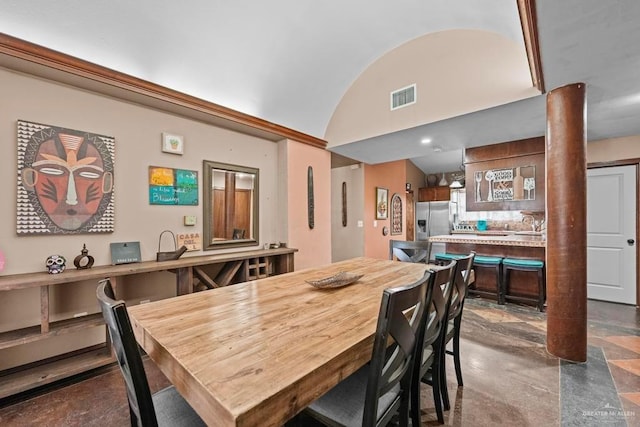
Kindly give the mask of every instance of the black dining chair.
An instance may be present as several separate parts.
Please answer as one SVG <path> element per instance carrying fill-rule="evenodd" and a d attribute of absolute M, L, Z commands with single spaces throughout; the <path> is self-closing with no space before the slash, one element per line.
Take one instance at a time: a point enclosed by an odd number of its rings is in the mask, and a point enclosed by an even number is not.
<path fill-rule="evenodd" d="M 444 356 L 442 331 L 446 328 L 447 310 L 453 287 L 453 276 L 457 261 L 452 261 L 448 265 L 433 271 L 429 279 L 428 289 L 430 302 L 425 311 L 423 324 L 418 337 L 412 383 L 411 398 L 411 418 L 413 426 L 420 426 L 421 413 L 420 406 L 420 388 L 422 382 L 432 386 L 433 396 L 437 418 L 440 423 L 444 423 L 442 399 L 442 386 L 444 375 L 442 370 Z"/>
<path fill-rule="evenodd" d="M 124 301 L 115 300 L 114 291 L 108 278 L 100 281 L 97 290 L 97 296 L 111 339 L 112 346 L 125 381 L 131 422 L 132 426 L 142 427 L 163 425 L 168 426 L 206 426 L 203 421 L 172 385 L 152 395 L 148 383 L 137 343 L 134 336 Z"/>
<path fill-rule="evenodd" d="M 394 261 L 394 258 L 400 261 L 418 263 L 416 262 L 428 263 L 429 261 L 431 247 L 431 243 L 427 241 L 412 241 L 390 240 L 389 245 L 389 259 Z"/>
<path fill-rule="evenodd" d="M 343 380 L 306 408 L 307 413 L 324 424 L 331 426 L 358 426 L 370 427 L 387 425 L 394 415 L 398 414 L 401 426 L 408 425 L 409 396 L 413 367 L 414 348 L 418 337 L 418 331 L 423 321 L 423 313 L 427 304 L 427 283 L 431 273 L 427 272 L 422 278 L 412 284 L 384 290 L 380 307 L 372 353 L 371 362 Z"/>
<path fill-rule="evenodd" d="M 465 299 L 468 293 L 469 280 L 474 261 L 475 252 L 471 252 L 469 255 L 459 258 L 455 267 L 452 280 L 453 284 L 451 297 L 447 312 L 447 325 L 444 330 L 443 346 L 444 354 L 453 356 L 458 386 L 463 386 L 460 358 L 460 335 L 461 323 Z M 443 358 L 441 371 L 443 375 L 442 389 L 443 405 L 445 410 L 449 410 L 450 408 L 446 378 L 446 357 Z M 452 350 L 447 350 L 447 344 L 453 340 Z"/>

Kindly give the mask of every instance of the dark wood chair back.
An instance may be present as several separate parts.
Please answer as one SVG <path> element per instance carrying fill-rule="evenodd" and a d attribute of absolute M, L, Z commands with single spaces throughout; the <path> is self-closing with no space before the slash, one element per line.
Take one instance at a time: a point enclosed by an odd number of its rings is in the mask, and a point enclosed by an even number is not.
<path fill-rule="evenodd" d="M 451 320 L 461 315 L 464 305 L 464 301 L 468 291 L 469 280 L 471 273 L 475 252 L 472 252 L 467 256 L 457 259 L 455 268 L 453 274 L 453 287 L 448 312 L 448 319 Z"/>
<path fill-rule="evenodd" d="M 457 261 L 454 261 L 442 268 L 432 272 L 428 286 L 428 290 L 431 294 L 430 297 L 430 303 L 425 312 L 425 320 L 420 338 L 422 347 L 424 349 L 434 344 L 440 338 L 444 329 L 446 329 L 447 317 L 447 310 L 453 288 L 453 276 Z M 418 352 L 422 355 L 422 351 Z"/>
<path fill-rule="evenodd" d="M 431 243 L 427 241 L 410 241 L 390 240 L 389 249 L 389 259 L 392 260 L 395 258 L 400 261 L 418 263 L 416 262 L 428 263 L 430 255 Z"/>
<path fill-rule="evenodd" d="M 137 343 L 135 339 L 124 301 L 115 300 L 114 291 L 108 278 L 100 281 L 97 290 L 97 296 L 112 342 L 112 346 L 125 381 L 132 425 L 136 426 L 158 426 L 151 393 Z"/>
<path fill-rule="evenodd" d="M 378 319 L 367 385 L 363 418 L 363 426 L 386 425 L 394 414 L 400 411 L 401 420 L 407 416 L 414 352 L 423 318 L 423 314 L 427 305 L 427 286 L 430 275 L 427 271 L 421 279 L 409 285 L 386 289 L 383 293 Z M 400 390 L 393 403 L 388 408 L 381 417 L 377 417 L 379 398 L 399 385 Z"/>
<path fill-rule="evenodd" d="M 418 336 L 418 340 L 415 350 L 415 361 L 412 372 L 412 391 L 410 395 L 411 401 L 411 417 L 413 425 L 420 425 L 420 384 L 424 381 L 429 383 L 432 387 L 437 416 L 440 423 L 444 423 L 442 408 L 441 386 L 442 378 L 441 369 L 443 357 L 443 341 L 447 326 L 447 311 L 453 288 L 453 273 L 457 262 L 453 261 L 448 265 L 431 272 L 427 289 L 427 299 L 429 303 L 426 308 L 423 321 Z M 426 380 L 425 376 L 431 369 L 431 379 Z"/>

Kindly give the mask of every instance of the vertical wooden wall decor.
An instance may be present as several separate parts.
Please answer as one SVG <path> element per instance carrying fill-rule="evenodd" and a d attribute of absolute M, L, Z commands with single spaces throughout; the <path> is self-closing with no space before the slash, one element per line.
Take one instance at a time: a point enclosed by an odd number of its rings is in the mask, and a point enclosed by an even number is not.
<path fill-rule="evenodd" d="M 343 227 L 347 227 L 347 187 L 346 182 L 342 182 L 342 223 Z"/>
<path fill-rule="evenodd" d="M 313 169 L 311 165 L 308 168 L 307 180 L 308 188 L 308 224 L 310 229 L 314 229 L 314 201 L 313 178 Z"/>
<path fill-rule="evenodd" d="M 546 213 L 547 220 L 546 274 L 547 300 L 547 349 L 552 355 L 575 362 L 585 362 L 587 358 L 587 212 L 586 143 L 585 104 L 586 88 L 582 82 L 555 89 L 547 94 L 546 179 L 548 184 Z"/>
<path fill-rule="evenodd" d="M 415 211 L 414 194 L 412 190 L 408 190 L 405 195 L 406 199 L 405 201 L 406 205 L 406 215 L 405 213 L 406 221 L 406 231 L 405 240 L 410 241 L 414 241 L 415 229 Z"/>
<path fill-rule="evenodd" d="M 392 197 L 391 202 L 391 235 L 397 235 L 402 233 L 402 224 L 403 220 L 402 213 L 402 200 L 399 194 L 395 193 Z"/>

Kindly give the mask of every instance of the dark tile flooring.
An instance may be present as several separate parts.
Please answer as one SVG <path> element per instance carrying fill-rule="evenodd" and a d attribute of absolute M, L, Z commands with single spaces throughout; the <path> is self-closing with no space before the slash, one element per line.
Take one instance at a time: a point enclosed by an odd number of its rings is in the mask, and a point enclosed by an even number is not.
<path fill-rule="evenodd" d="M 640 426 L 640 313 L 635 307 L 592 301 L 588 304 L 588 363 L 573 364 L 560 361 L 545 351 L 546 316 L 532 308 L 513 304 L 501 306 L 479 299 L 470 299 L 466 305 L 463 322 L 461 346 L 464 387 L 457 387 L 452 362 L 447 364 L 451 410 L 445 413 L 445 425 L 458 426 Z M 87 378 L 31 396 L 26 396 L 18 402 L 0 401 L 0 426 L 124 426 L 130 424 L 124 388 L 119 371 L 112 367 Z M 422 385 L 422 426 L 437 425 L 430 386 Z M 169 383 L 149 359 L 145 363 L 151 387 L 155 392 Z M 290 422 L 290 427 L 316 426 L 315 422 L 302 415 Z"/>

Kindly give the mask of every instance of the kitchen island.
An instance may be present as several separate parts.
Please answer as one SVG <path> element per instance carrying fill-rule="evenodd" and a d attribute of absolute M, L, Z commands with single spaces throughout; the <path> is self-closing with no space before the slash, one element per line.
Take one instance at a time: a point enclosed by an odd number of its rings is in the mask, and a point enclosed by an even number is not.
<path fill-rule="evenodd" d="M 438 243 L 446 243 L 446 253 L 461 254 L 468 254 L 473 250 L 478 255 L 538 260 L 545 261 L 546 240 L 544 234 L 533 232 L 516 232 L 488 231 L 487 232 L 465 233 L 446 235 L 432 236 L 428 241 Z M 510 286 L 507 291 L 509 295 L 532 297 L 538 294 L 537 276 L 528 272 L 514 271 L 511 275 Z M 480 291 L 497 293 L 495 272 L 485 268 L 478 268 L 476 272 L 475 288 Z"/>

